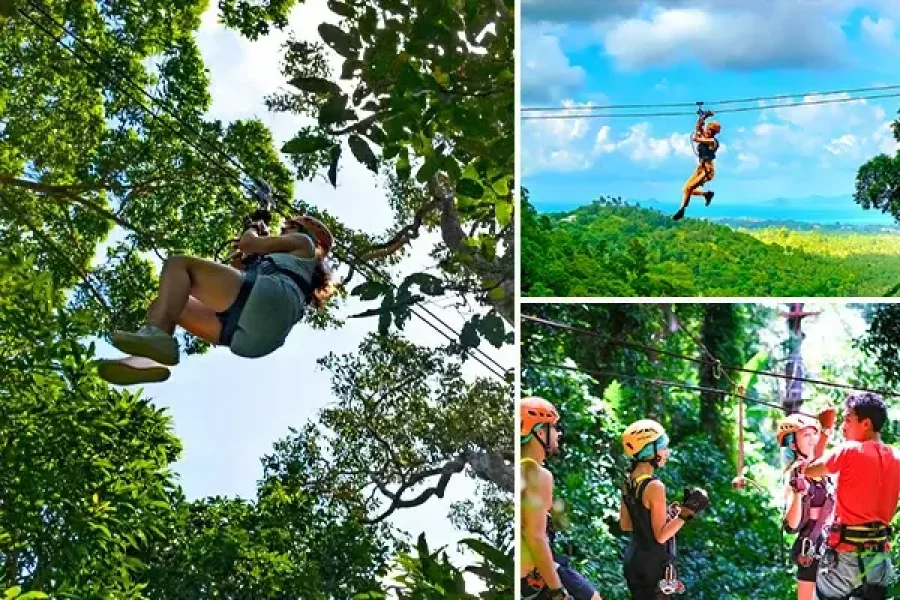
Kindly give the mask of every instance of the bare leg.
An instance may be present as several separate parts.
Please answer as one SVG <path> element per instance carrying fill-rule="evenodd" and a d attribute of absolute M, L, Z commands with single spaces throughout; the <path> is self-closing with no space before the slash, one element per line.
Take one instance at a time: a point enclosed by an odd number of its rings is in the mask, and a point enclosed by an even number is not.
<path fill-rule="evenodd" d="M 221 333 L 221 324 L 215 311 L 193 297 L 189 297 L 187 304 L 179 317 L 178 324 L 193 335 L 213 344 L 219 344 Z"/>
<path fill-rule="evenodd" d="M 797 581 L 797 596 L 798 600 L 812 600 L 814 596 L 815 588 L 815 582 L 801 581 Z"/>
<path fill-rule="evenodd" d="M 151 304 L 147 316 L 147 324 L 156 327 L 170 335 L 173 334 L 176 324 L 188 304 L 189 297 L 193 296 L 204 305 L 215 312 L 225 311 L 236 299 L 240 289 L 242 280 L 242 273 L 232 267 L 201 259 L 183 256 L 173 256 L 166 260 L 161 274 L 160 289 L 157 299 Z"/>

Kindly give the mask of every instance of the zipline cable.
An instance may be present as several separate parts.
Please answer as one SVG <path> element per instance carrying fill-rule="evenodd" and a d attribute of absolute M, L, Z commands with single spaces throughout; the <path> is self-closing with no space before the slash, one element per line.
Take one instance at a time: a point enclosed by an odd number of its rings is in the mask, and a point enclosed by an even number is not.
<path fill-rule="evenodd" d="M 704 105 L 720 105 L 739 104 L 795 98 L 801 96 L 823 96 L 844 93 L 864 93 L 900 89 L 900 84 L 865 87 L 859 88 L 853 88 L 820 92 L 812 91 L 790 94 L 738 99 L 729 99 L 703 102 Z M 614 104 L 571 107 L 522 107 L 520 112 L 529 112 L 571 110 L 579 109 L 590 110 L 599 110 L 661 108 L 682 108 L 691 107 L 696 108 L 698 102 L 682 102 L 678 103 L 636 104 Z"/>
<path fill-rule="evenodd" d="M 711 392 L 733 396 L 748 402 L 765 406 L 784 412 L 785 410 L 783 406 L 761 400 L 736 392 L 728 392 L 721 389 L 645 377 L 634 375 L 630 375 L 613 371 L 606 371 L 566 365 L 542 363 L 528 360 L 522 360 L 522 364 L 545 369 L 558 369 L 585 373 L 594 376 L 606 377 L 616 379 L 628 379 L 662 387 L 672 387 L 701 392 Z M 816 419 L 815 415 L 799 412 L 796 413 Z"/>
<path fill-rule="evenodd" d="M 592 113 L 573 113 L 578 108 L 565 108 L 566 114 L 539 114 L 522 116 L 521 120 L 555 120 L 601 118 L 647 118 L 670 117 L 688 117 L 696 116 L 696 112 L 663 112 L 641 113 L 606 113 L 602 114 Z M 857 101 L 900 97 L 900 92 L 882 94 L 850 98 L 825 99 L 781 104 L 773 106 L 756 106 L 720 109 L 715 111 L 716 115 L 720 114 L 750 112 L 782 108 L 844 103 Z"/>
<path fill-rule="evenodd" d="M 119 77 L 138 89 L 154 103 L 163 105 L 168 115 L 225 158 L 241 172 L 258 184 L 259 180 L 238 161 L 207 140 L 199 133 L 174 114 L 174 110 L 165 101 L 155 98 L 129 77 Z M 192 147 L 212 164 L 237 181 L 253 195 L 256 190 L 217 161 L 212 158 L 184 135 L 163 120 L 158 120 L 178 137 Z M 473 348 L 473 358 L 494 375 L 505 381 L 509 371 L 482 350 Z M 19 13 L 48 36 L 71 53 L 82 63 L 93 71 L 92 65 L 73 47 L 64 43 L 44 26 L 20 9 Z M 455 334 L 454 338 L 416 311 L 417 306 L 411 306 L 410 311 L 448 340 L 455 343 L 459 341 L 461 335 L 431 311 L 423 307 L 425 312 Z M 373 281 L 371 275 L 358 267 L 364 266 L 378 274 L 384 280 L 380 283 L 386 283 L 395 289 L 398 287 L 386 275 L 347 248 L 356 263 L 344 259 L 348 264 L 355 266 L 368 281 Z M 102 56 L 67 27 L 59 22 L 33 0 L 27 0 L 28 4 L 40 12 L 75 40 L 83 45 L 102 62 Z M 110 82 L 110 87 L 128 97 L 152 117 L 157 116 L 140 101 L 126 91 Z M 486 364 L 481 358 L 482 356 L 501 370 L 499 373 Z M 148 235 L 144 232 L 135 230 L 139 234 Z"/>
<path fill-rule="evenodd" d="M 583 335 L 600 338 L 611 344 L 665 355 L 685 360 L 699 364 L 714 364 L 718 362 L 677 353 L 660 348 L 619 339 L 597 332 L 571 326 L 566 324 L 529 315 L 523 314 L 521 319 Z M 793 377 L 778 373 L 723 364 L 719 362 L 720 368 L 726 370 L 767 376 L 782 379 L 796 381 L 840 389 L 869 392 L 885 396 L 900 397 L 900 393 L 863 387 L 854 386 L 815 379 L 802 377 Z"/>

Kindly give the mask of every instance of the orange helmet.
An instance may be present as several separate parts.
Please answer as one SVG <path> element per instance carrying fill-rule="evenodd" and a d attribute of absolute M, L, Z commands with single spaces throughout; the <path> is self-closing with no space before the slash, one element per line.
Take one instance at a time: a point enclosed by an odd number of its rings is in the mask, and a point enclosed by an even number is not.
<path fill-rule="evenodd" d="M 789 415 L 778 422 L 777 440 L 780 447 L 785 445 L 785 437 L 807 428 L 814 428 L 819 433 L 821 430 L 818 420 L 799 414 L 795 413 Z"/>
<path fill-rule="evenodd" d="M 715 122 L 717 121 L 712 121 L 707 124 L 708 129 L 715 133 L 716 134 L 720 133 L 722 128 L 720 124 L 721 123 Z"/>
<path fill-rule="evenodd" d="M 329 252 L 333 244 L 334 240 L 333 236 L 327 226 L 321 221 L 313 217 L 305 215 L 297 214 L 292 217 L 289 221 L 296 224 L 310 233 L 314 238 L 317 244 L 322 247 L 325 252 Z"/>
<path fill-rule="evenodd" d="M 543 398 L 537 397 L 527 397 L 520 400 L 520 440 L 522 444 L 527 443 L 533 436 L 539 426 L 546 424 L 551 425 L 556 424 L 559 420 L 559 414 L 553 404 Z"/>

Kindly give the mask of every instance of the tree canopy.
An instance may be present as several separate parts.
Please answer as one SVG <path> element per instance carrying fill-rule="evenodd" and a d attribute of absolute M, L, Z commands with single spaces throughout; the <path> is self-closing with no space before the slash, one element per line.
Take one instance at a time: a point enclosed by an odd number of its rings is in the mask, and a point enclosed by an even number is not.
<path fill-rule="evenodd" d="M 678 573 L 692 599 L 785 598 L 795 594 L 795 576 L 786 559 L 790 536 L 781 537 L 780 455 L 775 438 L 775 423 L 784 413 L 779 409 L 785 381 L 767 375 L 728 371 L 726 365 L 784 374 L 787 338 L 784 316 L 778 307 L 747 304 L 619 304 L 563 305 L 529 304 L 522 313 L 577 328 L 578 333 L 528 320 L 523 323 L 523 393 L 543 396 L 558 406 L 564 426 L 561 455 L 547 460 L 563 507 L 552 516 L 559 533 L 557 550 L 573 555 L 575 564 L 612 600 L 628 598 L 620 561 L 628 536 L 618 528 L 619 499 L 628 461 L 621 448 L 621 434 L 629 423 L 641 418 L 657 419 L 670 436 L 671 459 L 657 473 L 666 485 L 671 503 L 685 485 L 705 487 L 710 496 L 710 507 L 681 530 L 678 535 Z M 868 330 L 844 348 L 840 330 L 831 335 L 825 363 L 807 366 L 806 376 L 855 386 L 885 389 L 890 379 L 874 349 L 896 344 L 896 312 L 890 305 L 834 306 L 844 321 L 863 316 Z M 839 406 L 848 391 L 805 383 L 802 410 L 814 413 L 829 402 Z M 738 385 L 745 388 L 743 458 L 746 476 L 757 484 L 734 490 L 731 482 L 738 475 Z M 896 440 L 896 426 L 883 435 L 888 444 Z M 898 407 L 896 397 L 885 397 L 893 412 Z M 724 366 L 717 372 L 710 355 Z M 772 403 L 775 409 L 755 401 Z"/>
<path fill-rule="evenodd" d="M 327 3 L 337 25 L 322 23 L 318 40 L 291 40 L 283 50 L 283 71 L 292 91 L 266 99 L 269 108 L 311 118 L 314 125 L 302 129 L 281 149 L 260 120 L 210 120 L 210 82 L 195 35 L 207 2 L 79 3 L 68 0 L 4 0 L 0 6 L 0 245 L 0 361 L 0 460 L 0 587 L 8 597 L 223 598 L 333 598 L 385 593 L 384 575 L 398 572 L 401 598 L 441 580 L 459 581 L 463 572 L 423 540 L 413 546 L 383 521 L 386 514 L 442 495 L 450 478 L 468 475 L 480 481 L 476 501 L 456 506 L 448 517 L 474 537 L 472 572 L 489 584 L 490 597 L 511 597 L 512 442 L 506 417 L 512 410 L 511 377 L 462 377 L 462 366 L 484 341 L 498 347 L 511 342 L 513 294 L 513 2 L 378 0 Z M 296 210 L 321 216 L 336 234 L 344 297 L 352 293 L 373 306 L 372 333 L 354 354 L 322 357 L 321 365 L 332 373 L 337 404 L 309 423 L 295 424 L 262 460 L 265 471 L 254 498 L 186 499 L 170 468 L 182 451 L 169 417 L 141 394 L 110 389 L 94 375 L 91 339 L 138 326 L 158 285 L 152 260 L 180 253 L 212 258 L 234 237 L 257 202 L 250 193 L 258 178 L 268 181 L 280 195 L 278 214 Z M 361 161 L 384 181 L 396 222 L 387 232 L 355 231 L 294 193 L 295 182 L 325 176 L 340 188 L 340 164 Z M 402 336 L 412 310 L 425 296 L 463 299 L 473 306 L 467 326 L 444 348 L 420 347 Z M 222 22 L 251 40 L 286 27 L 294 2 L 224 2 L 217 5 Z M 402 257 L 426 230 L 438 233 L 436 270 L 397 277 Z M 326 314 L 309 318 L 311 327 L 341 327 L 343 302 L 338 301 Z M 341 74 L 329 72 L 327 58 L 333 51 L 345 59 Z M 204 352 L 207 345 L 182 333 L 188 353 Z M 396 390 L 398 371 L 416 380 Z M 456 588 L 447 598 L 472 598 Z"/>

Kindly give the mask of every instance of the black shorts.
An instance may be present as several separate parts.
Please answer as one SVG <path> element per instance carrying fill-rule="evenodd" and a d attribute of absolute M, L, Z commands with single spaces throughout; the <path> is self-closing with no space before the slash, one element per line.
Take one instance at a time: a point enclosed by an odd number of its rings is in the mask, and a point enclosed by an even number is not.
<path fill-rule="evenodd" d="M 797 580 L 807 582 L 815 582 L 819 565 L 819 561 L 817 558 L 809 567 L 804 567 L 798 564 L 797 567 Z"/>
<path fill-rule="evenodd" d="M 582 575 L 568 565 L 568 560 L 566 564 L 562 564 L 558 567 L 557 572 L 563 585 L 572 597 L 576 600 L 590 600 L 596 592 L 592 584 Z"/>

